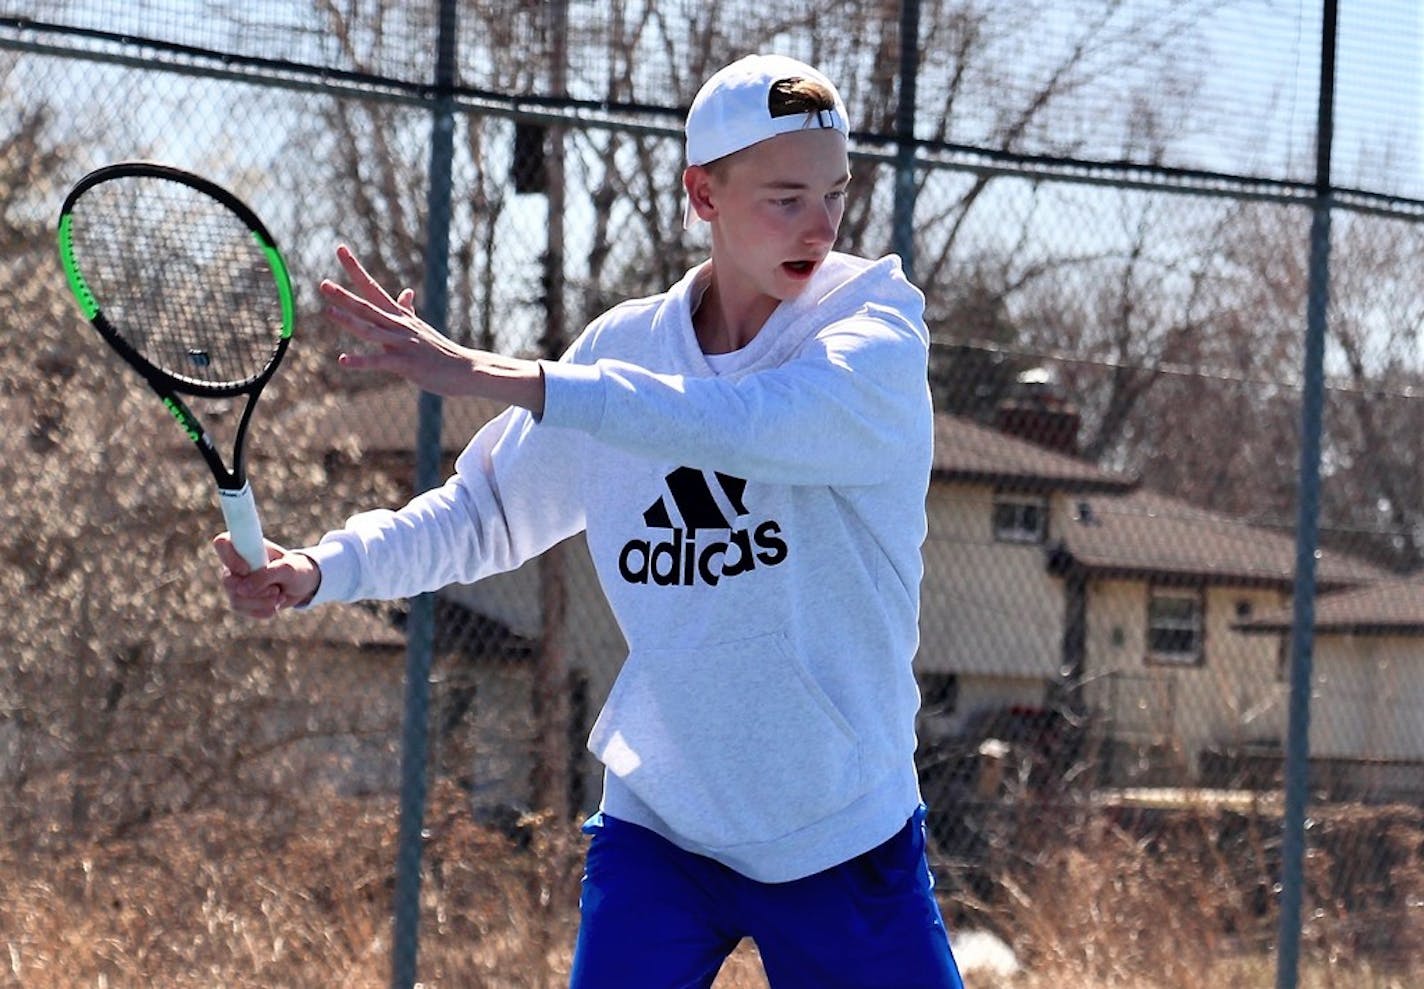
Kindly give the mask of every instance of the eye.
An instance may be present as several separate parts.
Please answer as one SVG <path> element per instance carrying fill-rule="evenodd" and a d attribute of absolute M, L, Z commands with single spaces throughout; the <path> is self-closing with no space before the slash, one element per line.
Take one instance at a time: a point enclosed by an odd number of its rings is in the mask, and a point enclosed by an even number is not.
<path fill-rule="evenodd" d="M 800 198 L 795 196 L 789 197 L 773 199 L 772 202 L 779 207 L 790 207 L 796 205 Z"/>

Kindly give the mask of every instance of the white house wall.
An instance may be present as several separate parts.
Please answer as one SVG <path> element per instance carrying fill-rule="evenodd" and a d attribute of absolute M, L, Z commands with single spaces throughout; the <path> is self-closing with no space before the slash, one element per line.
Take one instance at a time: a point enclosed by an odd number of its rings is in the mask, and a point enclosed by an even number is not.
<path fill-rule="evenodd" d="M 947 726 L 952 729 L 960 728 L 975 711 L 982 709 L 1002 709 L 1017 706 L 1038 707 L 1045 703 L 1045 684 L 1042 678 L 1017 678 L 982 675 L 963 678 L 956 710 L 952 718 L 947 721 Z"/>
<path fill-rule="evenodd" d="M 925 670 L 1008 677 L 1050 678 L 1057 675 L 1062 650 L 1063 598 L 1061 582 L 1047 574 L 1043 545 L 995 542 L 992 527 L 993 490 L 987 486 L 935 484 L 928 498 L 929 532 L 924 552 L 926 571 L 922 592 L 920 667 Z"/>
<path fill-rule="evenodd" d="M 1203 747 L 1283 739 L 1285 728 L 1284 686 L 1279 675 L 1279 643 L 1274 636 L 1244 635 L 1230 628 L 1243 604 L 1252 614 L 1278 607 L 1284 602 L 1281 592 L 1231 587 L 1208 587 L 1205 596 L 1204 655 L 1201 665 L 1182 666 L 1152 662 L 1148 656 L 1147 622 L 1149 586 L 1146 580 L 1099 580 L 1088 583 L 1086 675 L 1093 703 L 1104 708 L 1123 735 L 1142 741 L 1165 742 L 1178 752 L 1185 767 L 1194 767 Z"/>
<path fill-rule="evenodd" d="M 1315 646 L 1310 741 L 1311 755 L 1327 758 L 1352 758 L 1378 760 L 1424 760 L 1424 642 L 1417 638 L 1398 636 L 1359 636 L 1317 635 Z"/>

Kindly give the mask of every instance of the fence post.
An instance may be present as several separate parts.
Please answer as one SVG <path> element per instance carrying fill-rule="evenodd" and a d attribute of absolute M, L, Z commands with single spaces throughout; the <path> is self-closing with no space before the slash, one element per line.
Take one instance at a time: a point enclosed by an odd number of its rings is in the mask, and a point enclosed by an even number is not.
<path fill-rule="evenodd" d="M 914 247 L 914 209 L 916 197 L 916 163 L 915 134 L 917 79 L 919 64 L 919 29 L 920 9 L 919 0 L 902 0 L 900 14 L 900 41 L 899 94 L 895 122 L 897 143 L 892 226 L 892 249 L 901 259 L 905 275 L 913 281 L 915 264 Z"/>
<path fill-rule="evenodd" d="M 549 548 L 539 558 L 541 631 L 534 673 L 534 699 L 537 757 L 532 789 L 535 806 L 555 813 L 559 823 L 564 823 L 570 812 L 570 766 L 569 725 L 570 721 L 568 635 L 567 630 L 568 562 L 566 546 L 560 544 Z M 547 236 L 545 256 L 545 325 L 539 346 L 544 357 L 556 361 L 568 345 L 568 316 L 565 297 L 566 275 L 566 134 L 564 125 L 556 124 L 547 129 Z M 544 9 L 549 21 L 549 77 L 551 94 L 556 98 L 567 97 L 568 35 L 568 0 L 548 0 Z"/>
<path fill-rule="evenodd" d="M 412 599 L 407 627 L 407 655 L 401 765 L 400 819 L 396 860 L 392 978 L 393 989 L 411 989 L 416 979 L 419 932 L 419 913 L 428 743 L 429 679 L 434 650 L 435 594 L 426 592 Z M 456 0 L 440 0 L 433 114 L 427 189 L 427 234 L 421 297 L 417 301 L 423 319 L 443 333 L 448 321 L 449 234 L 451 224 L 452 170 L 455 119 L 454 88 L 456 81 Z M 441 397 L 422 392 L 418 401 L 415 486 L 417 493 L 435 487 L 441 478 Z"/>
<path fill-rule="evenodd" d="M 1297 546 L 1292 630 L 1288 736 L 1286 749 L 1281 891 L 1276 989 L 1296 989 L 1298 978 L 1304 875 L 1305 818 L 1309 783 L 1309 728 L 1314 628 L 1315 561 L 1318 539 L 1320 456 L 1324 397 L 1324 347 L 1329 293 L 1332 190 L 1331 157 L 1337 14 L 1336 0 L 1324 0 L 1317 128 L 1316 186 L 1310 235 L 1307 316 L 1298 495 Z"/>

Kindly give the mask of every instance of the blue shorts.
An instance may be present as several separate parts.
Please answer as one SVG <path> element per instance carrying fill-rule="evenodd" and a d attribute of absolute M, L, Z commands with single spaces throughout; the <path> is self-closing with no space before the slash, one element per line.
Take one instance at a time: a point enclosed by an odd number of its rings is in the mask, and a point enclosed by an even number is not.
<path fill-rule="evenodd" d="M 963 989 L 939 910 L 925 853 L 923 806 L 897 835 L 870 851 L 833 868 L 789 883 L 758 883 L 713 860 L 683 850 L 646 828 L 598 814 L 583 827 L 592 836 L 580 898 L 581 921 L 571 976 L 571 989 L 698 989 L 712 986 L 722 963 L 744 937 L 756 942 L 771 989 Z"/>

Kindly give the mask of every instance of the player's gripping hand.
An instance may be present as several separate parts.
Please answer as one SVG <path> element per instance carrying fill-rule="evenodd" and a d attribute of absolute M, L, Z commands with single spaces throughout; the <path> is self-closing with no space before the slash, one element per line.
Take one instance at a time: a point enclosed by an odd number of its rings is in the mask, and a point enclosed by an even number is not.
<path fill-rule="evenodd" d="M 321 579 L 320 568 L 310 557 L 298 552 L 291 552 L 270 541 L 265 542 L 268 558 L 267 566 L 254 571 L 237 551 L 227 532 L 214 537 L 212 544 L 222 565 L 221 582 L 233 611 L 245 617 L 257 619 L 270 619 L 280 611 L 309 601 L 318 589 Z"/>

